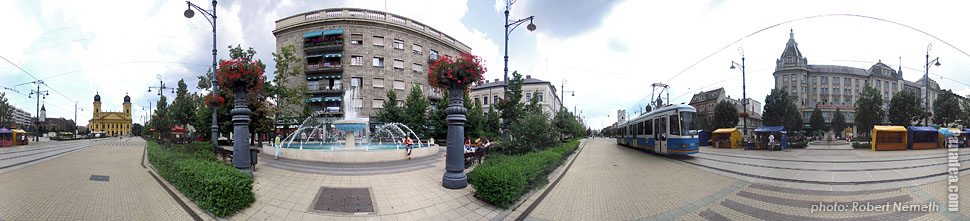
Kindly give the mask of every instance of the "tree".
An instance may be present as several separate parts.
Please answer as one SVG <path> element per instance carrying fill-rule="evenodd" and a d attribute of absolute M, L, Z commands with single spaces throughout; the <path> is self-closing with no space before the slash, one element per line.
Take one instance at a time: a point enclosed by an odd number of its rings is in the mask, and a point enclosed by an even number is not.
<path fill-rule="evenodd" d="M 951 90 L 944 90 L 943 93 L 939 93 L 939 94 L 933 102 L 933 122 L 942 126 L 946 127 L 957 120 L 961 116 L 959 116 L 963 111 L 960 106 L 960 102 L 957 97 L 958 95 L 954 94 Z"/>
<path fill-rule="evenodd" d="M 919 98 L 913 91 L 903 90 L 902 91 L 896 92 L 891 99 L 888 114 L 888 119 L 891 124 L 906 127 L 911 126 L 913 121 L 918 121 L 924 112 L 919 100 Z"/>
<path fill-rule="evenodd" d="M 13 107 L 13 106 L 8 103 L 8 99 L 5 97 L 5 93 L 0 93 L 0 127 L 10 127 L 14 124 L 13 119 L 12 113 L 14 108 Z"/>
<path fill-rule="evenodd" d="M 885 112 L 881 107 L 883 103 L 882 97 L 876 89 L 871 87 L 867 84 L 864 88 L 857 101 L 857 104 L 855 110 L 856 113 L 854 121 L 856 124 L 859 131 L 867 134 L 872 131 L 873 126 L 880 123 L 885 116 Z"/>
<path fill-rule="evenodd" d="M 816 107 L 813 111 L 810 117 L 809 121 L 813 131 L 824 130 L 828 130 L 825 126 L 825 120 L 823 115 L 820 109 Z"/>
<path fill-rule="evenodd" d="M 412 88 L 405 101 L 403 112 L 403 123 L 409 127 L 415 134 L 425 135 L 427 126 L 429 121 L 428 120 L 427 115 L 429 107 L 429 102 L 416 83 Z"/>
<path fill-rule="evenodd" d="M 195 108 L 195 104 L 191 97 L 188 93 L 187 86 L 183 78 L 178 81 L 176 92 L 176 96 L 171 105 L 171 110 L 168 117 L 172 120 L 175 125 L 184 126 L 188 124 L 192 121 L 191 115 Z"/>
<path fill-rule="evenodd" d="M 780 126 L 785 125 L 785 120 L 790 116 L 789 112 L 789 103 L 793 104 L 787 92 L 783 89 L 772 89 L 769 95 L 765 99 L 764 114 L 762 115 L 763 119 L 763 124 L 766 126 Z"/>
<path fill-rule="evenodd" d="M 530 100 L 529 105 L 525 106 L 525 110 L 533 114 L 537 114 L 544 115 L 541 108 L 542 107 L 539 103 L 539 98 L 538 93 L 533 93 L 533 96 L 528 100 Z"/>
<path fill-rule="evenodd" d="M 134 136 L 141 136 L 143 130 L 143 126 L 141 124 L 135 123 L 134 123 L 131 128 L 131 134 Z"/>
<path fill-rule="evenodd" d="M 721 100 L 715 107 L 713 122 L 713 125 L 717 128 L 735 128 L 739 120 L 739 115 L 736 106 L 725 100 Z"/>
<path fill-rule="evenodd" d="M 492 106 L 489 106 L 488 111 L 486 115 L 486 120 L 485 127 L 486 137 L 493 137 L 491 138 L 497 137 L 501 135 L 500 130 L 501 124 L 499 115 Z"/>
<path fill-rule="evenodd" d="M 843 132 L 846 127 L 846 122 L 844 114 L 841 113 L 840 108 L 837 107 L 836 112 L 835 112 L 831 121 L 831 125 L 833 130 L 834 131 L 841 136 Z"/>
<path fill-rule="evenodd" d="M 486 118 L 483 110 L 480 103 L 473 102 L 472 108 L 468 109 L 466 116 L 467 120 L 465 126 L 465 137 L 470 138 L 475 138 L 482 137 L 486 136 L 485 129 Z"/>
<path fill-rule="evenodd" d="M 428 132 L 432 133 L 429 136 L 437 138 L 444 141 L 447 135 L 448 124 L 446 119 L 447 115 L 445 111 L 448 105 L 448 91 L 444 90 L 442 94 L 445 99 L 438 100 L 435 104 L 430 119 L 430 124 L 434 128 Z"/>
<path fill-rule="evenodd" d="M 287 87 L 286 84 L 294 78 L 303 74 L 302 68 L 300 66 L 302 59 L 295 54 L 295 48 L 292 44 L 282 47 L 280 53 L 272 53 L 276 66 L 275 76 L 272 81 L 269 92 L 274 104 L 271 109 L 276 119 L 305 118 L 306 112 L 310 105 L 303 101 L 307 98 L 308 90 L 306 87 Z M 284 130 L 289 130 L 289 124 L 286 124 Z"/>
<path fill-rule="evenodd" d="M 967 95 L 966 97 L 962 99 L 962 107 L 963 113 L 958 117 L 957 122 L 965 128 L 970 127 L 970 95 Z"/>
<path fill-rule="evenodd" d="M 381 109 L 377 115 L 377 119 L 382 122 L 388 123 L 395 122 L 402 122 L 403 119 L 401 107 L 398 107 L 398 103 L 396 94 L 393 89 L 386 93 L 387 99 L 385 100 Z"/>
<path fill-rule="evenodd" d="M 503 120 L 502 125 L 506 128 L 510 128 L 511 124 L 524 116 L 523 106 L 520 102 L 522 97 L 522 91 L 521 87 L 523 82 L 522 75 L 517 72 L 513 72 L 513 78 L 508 81 L 508 92 L 505 98 L 496 103 L 496 105 L 500 113 Z"/>
<path fill-rule="evenodd" d="M 784 125 L 786 130 L 790 133 L 794 133 L 796 131 L 802 130 L 803 122 L 801 115 L 798 111 L 797 107 L 794 103 L 790 101 L 788 105 L 787 112 L 787 116 L 784 121 Z"/>

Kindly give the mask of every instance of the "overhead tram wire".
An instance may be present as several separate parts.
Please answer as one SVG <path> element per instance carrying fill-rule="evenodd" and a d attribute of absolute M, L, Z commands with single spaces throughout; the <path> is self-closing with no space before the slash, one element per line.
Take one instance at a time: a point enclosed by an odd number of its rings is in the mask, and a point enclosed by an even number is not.
<path fill-rule="evenodd" d="M 22 68 L 18 65 L 15 64 L 9 60 L 5 57 L 4 56 L 0 56 L 0 58 L 1 58 L 9 63 L 20 70 L 24 73 L 36 80 L 41 80 L 39 79 L 27 71 Z"/>
<path fill-rule="evenodd" d="M 100 66 L 88 68 L 83 68 L 61 73 L 46 77 L 41 80 L 47 80 L 53 78 L 58 77 L 69 74 L 91 69 L 104 68 L 110 66 L 122 65 L 131 64 L 178 64 L 193 65 L 209 67 L 212 65 L 210 64 L 201 64 L 185 62 L 171 61 L 133 61 L 129 62 L 121 62 L 105 64 Z"/>

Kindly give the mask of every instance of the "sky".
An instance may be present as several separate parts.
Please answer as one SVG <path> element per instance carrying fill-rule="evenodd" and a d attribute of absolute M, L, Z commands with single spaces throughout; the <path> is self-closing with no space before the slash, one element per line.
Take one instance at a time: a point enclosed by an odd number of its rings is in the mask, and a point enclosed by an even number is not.
<path fill-rule="evenodd" d="M 970 95 L 970 17 L 968 1 L 770 1 L 520 0 L 511 5 L 510 20 L 534 16 L 535 31 L 518 28 L 509 35 L 509 69 L 547 81 L 576 95 L 566 95 L 565 106 L 581 111 L 586 123 L 594 129 L 615 123 L 617 109 L 632 113 L 650 101 L 652 83 L 669 84 L 670 103 L 687 103 L 693 93 L 723 87 L 732 98 L 743 97 L 741 70 L 729 69 L 732 60 L 740 63 L 743 51 L 746 69 L 744 78 L 747 96 L 761 101 L 773 87 L 774 61 L 780 57 L 791 31 L 810 64 L 840 65 L 867 69 L 879 61 L 896 68 L 902 66 L 905 80 L 915 81 L 923 76 L 928 44 L 932 44 L 931 59 L 939 57 L 941 66 L 930 68 L 930 78 L 961 95 Z M 101 94 L 103 111 L 121 111 L 124 94 L 132 96 L 134 122 L 142 122 L 150 104 L 158 100 L 157 90 L 148 91 L 148 86 L 159 86 L 159 79 L 171 88 L 182 78 L 195 93 L 196 77 L 211 67 L 212 28 L 200 12 L 190 19 L 182 16 L 188 5 L 183 1 L 114 1 L 18 0 L 0 2 L 0 28 L 5 31 L 0 51 L 0 88 L 14 106 L 34 114 L 36 99 L 27 95 L 38 86 L 28 82 L 44 80 L 41 90 L 50 92 L 40 101 L 46 105 L 49 117 L 73 118 L 76 102 L 79 125 L 87 125 L 95 92 Z M 503 78 L 504 22 L 505 0 L 338 1 L 334 0 L 302 1 L 293 0 L 273 1 L 247 0 L 218 2 L 218 58 L 228 58 L 227 45 L 251 47 L 257 51 L 256 58 L 266 63 L 269 78 L 275 70 L 271 54 L 277 47 L 272 31 L 276 20 L 307 11 L 339 7 L 363 8 L 391 12 L 426 24 L 472 47 L 472 53 L 483 58 L 488 68 L 485 79 Z M 210 1 L 192 1 L 210 10 Z"/>

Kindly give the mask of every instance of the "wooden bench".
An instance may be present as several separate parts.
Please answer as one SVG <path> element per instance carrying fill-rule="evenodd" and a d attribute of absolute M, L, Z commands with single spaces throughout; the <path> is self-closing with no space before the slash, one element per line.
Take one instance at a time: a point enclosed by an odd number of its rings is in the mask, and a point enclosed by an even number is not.
<path fill-rule="evenodd" d="M 465 164 L 465 168 L 467 168 L 474 164 L 477 160 L 478 165 L 482 163 L 483 156 L 487 153 L 487 149 L 483 148 L 479 149 L 477 147 L 475 152 L 472 152 L 464 153 Z"/>
<path fill-rule="evenodd" d="M 217 147 L 216 149 L 216 153 L 224 162 L 227 158 L 231 163 L 234 156 L 233 154 L 233 150 L 229 149 L 225 149 L 221 147 Z M 251 168 L 252 168 L 254 172 L 256 169 L 255 164 L 256 166 L 256 162 L 251 160 L 250 162 L 251 164 Z M 258 154 L 260 150 L 257 150 L 256 154 Z"/>

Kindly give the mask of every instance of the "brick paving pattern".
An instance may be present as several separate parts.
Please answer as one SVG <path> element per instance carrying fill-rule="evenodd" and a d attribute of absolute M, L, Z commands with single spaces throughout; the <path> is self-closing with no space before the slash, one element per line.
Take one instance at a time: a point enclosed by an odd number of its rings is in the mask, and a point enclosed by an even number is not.
<path fill-rule="evenodd" d="M 68 141 L 59 142 L 53 141 L 49 144 L 62 144 L 96 142 L 97 145 L 62 155 L 56 158 L 0 174 L 0 219 L 5 220 L 193 220 L 140 165 L 145 143 L 139 138 L 122 140 Z M 106 181 L 90 181 L 92 175 L 110 176 Z"/>

